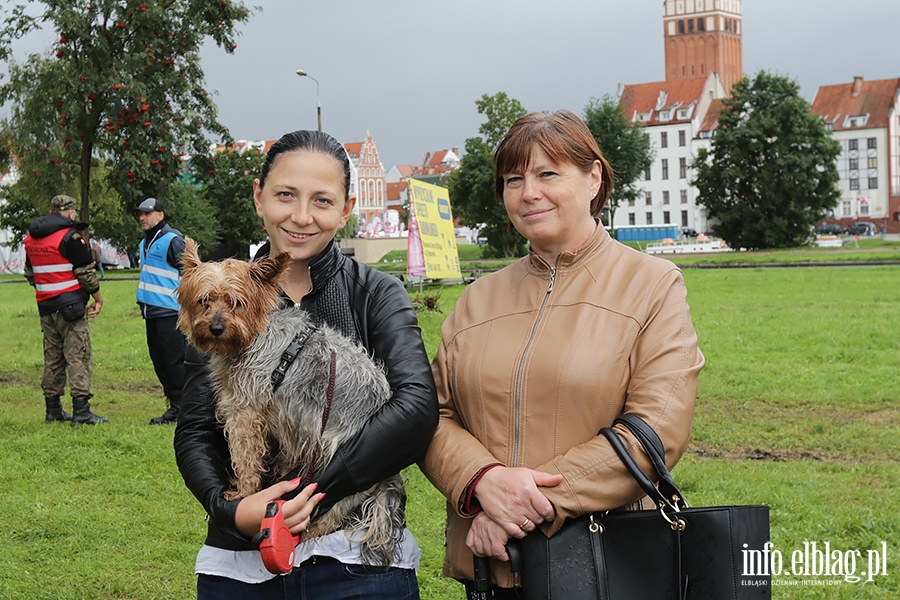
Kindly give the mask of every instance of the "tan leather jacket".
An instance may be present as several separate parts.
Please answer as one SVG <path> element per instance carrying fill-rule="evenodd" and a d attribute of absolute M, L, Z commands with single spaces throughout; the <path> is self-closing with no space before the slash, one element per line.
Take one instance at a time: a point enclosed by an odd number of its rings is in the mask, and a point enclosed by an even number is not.
<path fill-rule="evenodd" d="M 471 283 L 443 325 L 441 345 L 432 365 L 440 402 L 440 423 L 421 466 L 428 479 L 449 499 L 444 572 L 448 577 L 473 579 L 472 555 L 464 543 L 472 518 L 463 511 L 464 490 L 484 466 L 498 462 L 564 475 L 563 484 L 542 489 L 557 509 L 557 520 L 541 527 L 547 535 L 557 531 L 566 518 L 622 507 L 644 496 L 599 430 L 627 411 L 640 415 L 656 430 L 665 445 L 667 465 L 674 466 L 685 450 L 690 434 L 699 373 L 704 363 L 691 320 L 682 273 L 671 262 L 632 250 L 610 238 L 601 226 L 592 237 L 578 252 L 561 254 L 553 267 L 533 253 L 502 270 Z M 503 588 L 514 584 L 506 565 L 492 560 L 492 579 Z M 647 472 L 650 463 L 626 429 L 619 432 Z"/>

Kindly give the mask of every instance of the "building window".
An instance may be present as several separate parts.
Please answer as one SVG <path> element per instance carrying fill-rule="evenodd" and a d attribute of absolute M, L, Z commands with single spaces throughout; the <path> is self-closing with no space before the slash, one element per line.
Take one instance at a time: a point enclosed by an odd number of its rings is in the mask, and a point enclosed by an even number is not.
<path fill-rule="evenodd" d="M 667 132 L 661 132 L 660 137 L 660 144 L 661 148 L 667 148 Z"/>
<path fill-rule="evenodd" d="M 670 202 L 670 195 L 669 191 L 663 191 L 663 204 L 667 206 Z"/>
<path fill-rule="evenodd" d="M 688 200 L 687 190 L 682 189 L 684 190 L 680 190 L 680 203 L 683 204 L 687 204 Z"/>
<path fill-rule="evenodd" d="M 684 227 L 688 227 L 688 213 L 686 210 L 682 210 L 681 213 L 681 226 Z"/>
<path fill-rule="evenodd" d="M 684 147 L 686 144 L 686 133 L 683 129 L 678 132 L 678 139 L 679 137 L 678 143 L 679 147 Z"/>
<path fill-rule="evenodd" d="M 635 219 L 635 214 L 633 213 L 629 213 L 628 216 L 628 225 L 632 225 L 632 226 L 636 224 Z"/>
<path fill-rule="evenodd" d="M 670 212 L 668 211 L 664 211 L 663 214 L 663 224 L 670 224 Z"/>
<path fill-rule="evenodd" d="M 651 179 L 651 169 L 649 165 L 645 170 L 644 173 L 644 180 L 646 181 L 650 181 Z"/>
<path fill-rule="evenodd" d="M 858 150 L 858 140 L 856 139 L 851 139 L 849 140 L 848 141 L 848 146 L 849 150 Z"/>
<path fill-rule="evenodd" d="M 858 158 L 850 158 L 849 161 L 849 165 L 848 165 L 850 170 L 858 170 L 859 168 L 859 162 Z"/>
<path fill-rule="evenodd" d="M 869 116 L 867 113 L 866 115 L 862 115 L 852 116 L 849 115 L 845 118 L 844 125 L 845 128 L 861 127 L 865 127 L 867 123 Z"/>
<path fill-rule="evenodd" d="M 684 34 L 685 32 L 685 28 L 684 21 L 679 19 L 678 24 L 678 33 L 680 34 Z"/>
<path fill-rule="evenodd" d="M 668 159 L 663 159 L 661 160 L 662 172 L 662 179 L 666 181 L 669 177 L 668 166 Z"/>
<path fill-rule="evenodd" d="M 694 31 L 694 20 L 692 19 L 688 20 L 687 24 L 688 28 L 688 33 L 693 33 Z"/>
<path fill-rule="evenodd" d="M 868 201 L 864 199 L 860 199 L 858 203 L 859 212 L 860 216 L 867 216 L 870 214 L 869 205 Z"/>
<path fill-rule="evenodd" d="M 645 192 L 645 204 L 649 206 L 650 205 L 652 205 L 652 192 L 647 191 L 649 192 Z"/>
<path fill-rule="evenodd" d="M 868 178 L 868 185 L 869 189 L 877 189 L 878 187 L 878 181 L 877 177 L 872 177 Z"/>
<path fill-rule="evenodd" d="M 645 213 L 646 221 L 645 225 L 652 225 L 653 223 L 653 213 L 651 212 L 647 212 Z"/>
<path fill-rule="evenodd" d="M 858 190 L 860 189 L 859 184 L 859 180 L 857 179 L 850 179 L 849 182 L 849 188 L 852 190 Z"/>
<path fill-rule="evenodd" d="M 679 176 L 681 179 L 685 179 L 687 175 L 687 163 L 686 158 L 682 157 L 683 158 L 679 158 Z"/>
<path fill-rule="evenodd" d="M 842 200 L 841 206 L 842 210 L 842 217 L 852 217 L 852 205 L 850 200 Z"/>
<path fill-rule="evenodd" d="M 697 21 L 697 31 L 700 32 L 704 32 L 705 30 L 705 20 L 702 18 L 698 18 Z"/>
<path fill-rule="evenodd" d="M 630 207 L 634 207 L 635 205 L 635 200 L 633 199 L 629 199 L 628 202 L 628 206 Z"/>
<path fill-rule="evenodd" d="M 867 141 L 867 148 L 870 149 L 876 149 L 877 147 L 877 139 L 875 138 L 868 138 Z"/>
<path fill-rule="evenodd" d="M 877 157 L 869 157 L 867 162 L 868 164 L 868 168 L 871 169 L 877 169 Z"/>

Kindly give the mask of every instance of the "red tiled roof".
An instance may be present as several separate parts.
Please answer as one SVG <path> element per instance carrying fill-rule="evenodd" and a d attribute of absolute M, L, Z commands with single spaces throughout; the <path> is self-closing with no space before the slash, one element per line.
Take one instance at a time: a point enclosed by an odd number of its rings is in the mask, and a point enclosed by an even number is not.
<path fill-rule="evenodd" d="M 426 161 L 425 166 L 429 168 L 434 168 L 440 166 L 443 162 L 445 158 L 449 151 L 445 149 L 436 152 L 431 155 L 430 160 L 428 159 L 428 155 L 426 155 Z"/>
<path fill-rule="evenodd" d="M 410 178 L 415 172 L 417 167 L 413 165 L 400 165 L 396 165 L 396 166 L 402 178 Z"/>
<path fill-rule="evenodd" d="M 363 144 L 363 142 L 353 142 L 351 143 L 345 143 L 344 145 L 348 153 L 351 158 L 358 158 L 360 154 Z"/>
<path fill-rule="evenodd" d="M 707 79 L 705 78 L 696 78 L 684 80 L 657 82 L 624 86 L 619 103 L 625 114 L 630 120 L 634 118 L 635 113 L 651 113 L 651 118 L 646 124 L 658 123 L 658 116 L 660 110 L 673 110 L 672 117 L 664 123 L 684 122 L 691 119 L 677 119 L 677 113 L 674 109 L 690 107 L 691 103 L 700 101 Z M 663 92 L 665 93 L 664 101 L 660 107 L 658 105 Z"/>
<path fill-rule="evenodd" d="M 388 200 L 400 200 L 402 192 L 406 189 L 407 185 L 406 180 L 401 182 L 393 183 L 386 183 L 385 188 L 386 196 Z"/>
<path fill-rule="evenodd" d="M 896 96 L 900 91 L 900 78 L 871 81 L 864 81 L 860 77 L 853 82 L 819 87 L 817 94 L 812 106 L 812 112 L 822 116 L 827 122 L 832 123 L 835 131 L 858 128 L 887 127 L 891 110 L 895 103 Z M 865 125 L 851 126 L 847 123 L 846 118 L 869 115 Z"/>
<path fill-rule="evenodd" d="M 720 99 L 715 99 L 711 101 L 703 122 L 698 130 L 698 134 L 705 132 L 709 132 L 714 133 L 718 126 L 718 119 L 719 115 L 724 108 L 724 102 Z"/>

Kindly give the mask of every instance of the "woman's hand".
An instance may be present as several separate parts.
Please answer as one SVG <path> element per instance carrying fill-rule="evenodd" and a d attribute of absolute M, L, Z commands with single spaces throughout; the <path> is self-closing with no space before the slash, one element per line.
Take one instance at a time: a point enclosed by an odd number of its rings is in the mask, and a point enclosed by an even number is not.
<path fill-rule="evenodd" d="M 288 481 L 283 481 L 240 500 L 236 511 L 235 524 L 237 528 L 244 536 L 251 537 L 258 533 L 268 504 L 273 501 L 278 500 L 285 494 L 297 488 L 300 482 L 300 478 Z M 281 508 L 286 525 L 293 534 L 301 533 L 309 527 L 312 512 L 325 495 L 324 493 L 314 494 L 317 484 L 313 483 L 307 486 L 294 498 L 284 503 Z"/>
<path fill-rule="evenodd" d="M 526 533 L 534 530 L 537 524 L 555 519 L 555 510 L 552 504 L 540 490 L 539 487 L 553 487 L 562 482 L 563 478 L 561 474 L 553 474 L 520 467 L 514 468 L 500 466 L 487 470 L 476 485 L 474 494 L 486 515 L 503 528 L 509 537 L 521 538 Z"/>
<path fill-rule="evenodd" d="M 493 557 L 505 562 L 509 560 L 505 546 L 510 537 L 502 526 L 492 520 L 483 512 L 479 512 L 474 518 L 466 538 L 466 546 L 477 556 L 484 556 Z M 520 530 L 521 537 L 525 534 Z"/>

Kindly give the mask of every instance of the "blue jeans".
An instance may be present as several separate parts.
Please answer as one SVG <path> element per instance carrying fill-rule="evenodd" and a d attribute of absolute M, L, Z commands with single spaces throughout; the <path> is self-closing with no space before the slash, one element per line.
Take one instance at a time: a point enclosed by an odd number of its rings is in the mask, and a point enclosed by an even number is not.
<path fill-rule="evenodd" d="M 296 568 L 289 574 L 258 584 L 249 584 L 218 576 L 199 575 L 197 584 L 198 600 L 344 600 L 420 600 L 416 571 L 396 568 L 382 569 L 341 563 L 337 561 L 320 559 L 314 564 L 308 563 Z"/>

